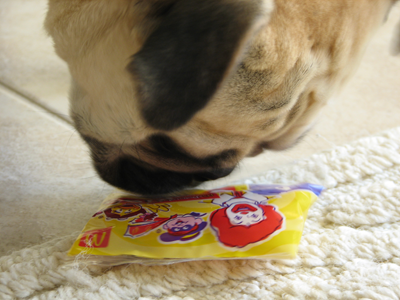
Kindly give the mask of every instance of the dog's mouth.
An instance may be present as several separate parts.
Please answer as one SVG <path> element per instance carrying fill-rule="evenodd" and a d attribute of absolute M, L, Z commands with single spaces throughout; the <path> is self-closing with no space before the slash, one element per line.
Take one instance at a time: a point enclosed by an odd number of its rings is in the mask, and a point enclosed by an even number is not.
<path fill-rule="evenodd" d="M 245 214 L 256 211 L 258 210 L 253 206 L 248 204 L 236 204 L 232 210 L 232 212 L 237 213 Z"/>
<path fill-rule="evenodd" d="M 159 195 L 174 192 L 189 187 L 194 187 L 205 181 L 217 179 L 228 175 L 233 171 L 234 167 L 222 167 L 221 160 L 228 160 L 235 155 L 235 150 L 228 150 L 217 155 L 211 156 L 201 159 L 197 159 L 191 156 L 179 148 L 164 137 L 160 138 L 153 138 L 152 142 L 148 148 L 141 145 L 127 146 L 128 150 L 116 146 L 116 145 L 103 143 L 91 137 L 83 136 L 84 139 L 88 144 L 91 150 L 94 166 L 101 178 L 110 184 L 119 188 L 132 192 L 144 195 Z M 136 156 L 132 155 L 137 152 Z"/>
<path fill-rule="evenodd" d="M 205 181 L 217 179 L 229 175 L 234 169 L 224 169 L 214 170 L 207 172 L 186 173 L 180 172 L 176 172 L 160 169 L 154 167 L 146 168 L 143 163 L 139 161 L 134 157 L 122 156 L 111 162 L 103 163 L 94 163 L 95 168 L 102 179 L 112 185 L 125 190 L 143 195 L 162 195 L 181 190 L 182 189 L 196 186 Z"/>

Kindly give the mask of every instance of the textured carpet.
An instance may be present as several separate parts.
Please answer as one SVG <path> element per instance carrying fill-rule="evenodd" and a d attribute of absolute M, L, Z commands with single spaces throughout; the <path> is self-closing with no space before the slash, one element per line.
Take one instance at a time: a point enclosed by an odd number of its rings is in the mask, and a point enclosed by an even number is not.
<path fill-rule="evenodd" d="M 31 299 L 164 299 L 174 300 L 207 299 L 400 299 L 400 126 L 376 136 L 364 138 L 351 144 L 335 148 L 330 151 L 314 155 L 295 164 L 276 169 L 247 180 L 248 183 L 279 183 L 310 182 L 323 184 L 328 188 L 310 210 L 297 259 L 284 261 L 241 260 L 235 261 L 215 261 L 184 263 L 165 266 L 126 265 L 107 269 L 93 267 L 82 269 L 62 267 L 63 256 L 74 240 L 74 236 L 65 237 L 48 243 L 17 251 L 0 259 L 0 299 L 26 298 Z"/>

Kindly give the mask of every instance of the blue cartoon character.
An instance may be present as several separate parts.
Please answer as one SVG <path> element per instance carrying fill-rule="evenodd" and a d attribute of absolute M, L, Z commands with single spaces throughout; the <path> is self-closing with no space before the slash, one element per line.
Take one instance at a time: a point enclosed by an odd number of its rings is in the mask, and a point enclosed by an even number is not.
<path fill-rule="evenodd" d="M 196 212 L 192 212 L 184 215 L 179 215 L 163 224 L 163 229 L 168 231 L 160 235 L 159 239 L 164 242 L 186 241 L 190 241 L 200 236 L 201 231 L 206 227 L 207 223 L 201 218 L 207 214 L 201 214 Z"/>

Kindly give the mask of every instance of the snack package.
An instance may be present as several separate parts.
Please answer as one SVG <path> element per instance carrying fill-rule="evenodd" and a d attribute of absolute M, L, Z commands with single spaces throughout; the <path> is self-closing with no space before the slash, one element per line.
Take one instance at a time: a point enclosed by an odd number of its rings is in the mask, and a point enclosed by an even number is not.
<path fill-rule="evenodd" d="M 163 264 L 193 260 L 248 258 L 269 258 L 273 259 L 292 258 L 296 256 L 308 210 L 311 204 L 317 199 L 323 188 L 317 185 L 307 183 L 291 186 L 269 185 L 252 185 L 234 186 L 208 191 L 203 190 L 185 191 L 178 196 L 159 198 L 146 198 L 129 195 L 112 195 L 104 201 L 99 210 L 91 218 L 69 251 L 70 261 L 84 261 L 91 264 L 108 265 L 115 265 L 127 263 Z"/>

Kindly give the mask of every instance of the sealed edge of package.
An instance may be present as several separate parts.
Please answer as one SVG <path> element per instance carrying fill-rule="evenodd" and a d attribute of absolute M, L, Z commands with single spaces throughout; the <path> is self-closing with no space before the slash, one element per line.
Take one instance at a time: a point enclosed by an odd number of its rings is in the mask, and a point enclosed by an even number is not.
<path fill-rule="evenodd" d="M 309 209 L 323 190 L 322 186 L 306 183 L 294 185 L 239 185 L 210 190 L 198 190 L 184 191 L 177 195 L 158 198 L 147 198 L 129 194 L 115 193 L 105 199 L 99 209 L 91 218 L 68 252 L 67 264 L 80 263 L 109 266 L 131 263 L 154 265 L 199 260 L 236 259 L 250 258 L 265 259 L 291 259 L 296 257 L 298 248 Z"/>

